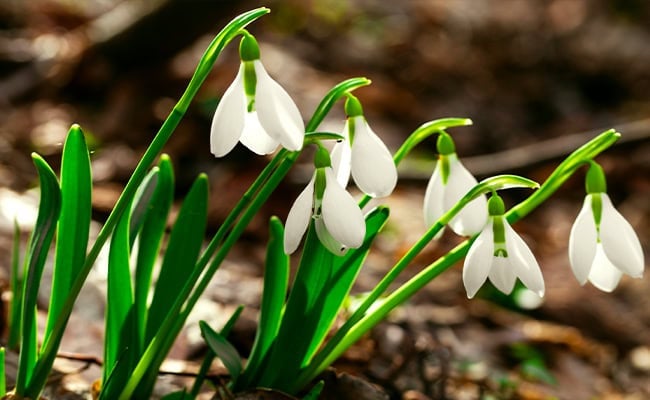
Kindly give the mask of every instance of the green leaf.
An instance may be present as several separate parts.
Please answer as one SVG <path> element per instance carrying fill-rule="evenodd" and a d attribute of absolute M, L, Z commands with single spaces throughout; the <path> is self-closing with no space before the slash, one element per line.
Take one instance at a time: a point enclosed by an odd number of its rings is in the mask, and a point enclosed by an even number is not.
<path fill-rule="evenodd" d="M 19 347 L 22 325 L 22 312 L 21 312 L 23 300 L 23 284 L 24 272 L 20 267 L 20 229 L 17 222 L 14 219 L 14 231 L 12 252 L 11 265 L 10 288 L 12 295 L 9 319 L 9 334 L 7 346 L 11 349 L 17 350 Z"/>
<path fill-rule="evenodd" d="M 172 230 L 155 289 L 154 294 L 148 313 L 145 340 L 145 346 L 158 333 L 163 320 L 174 304 L 178 295 L 191 275 L 199 254 L 204 237 L 207 218 L 208 184 L 207 177 L 202 174 L 196 180 L 186 197 Z"/>
<path fill-rule="evenodd" d="M 145 221 L 147 212 L 151 206 L 151 201 L 155 193 L 156 188 L 158 187 L 159 171 L 159 167 L 154 167 L 145 178 L 134 195 L 133 203 L 130 212 L 130 220 L 129 243 L 131 250 L 138 233 L 141 229 Z"/>
<path fill-rule="evenodd" d="M 86 256 L 91 216 L 91 195 L 92 189 L 90 159 L 83 133 L 80 127 L 76 124 L 71 126 L 64 145 L 61 163 L 61 209 L 57 232 L 55 264 L 53 270 L 52 289 L 46 327 L 43 340 L 47 341 L 52 331 L 54 323 L 59 316 L 74 280 L 83 266 Z"/>
<path fill-rule="evenodd" d="M 21 350 L 19 355 L 18 370 L 16 380 L 16 395 L 24 395 L 25 389 L 31 378 L 37 356 L 37 346 L 36 305 L 39 288 L 44 266 L 54 234 L 61 207 L 61 191 L 56 176 L 48 164 L 38 155 L 34 153 L 32 158 L 38 172 L 41 192 L 39 210 L 34 230 L 31 236 L 26 258 L 27 272 L 23 285 L 22 330 Z"/>
<path fill-rule="evenodd" d="M 5 349 L 4 347 L 0 347 L 0 397 L 5 396 L 6 392 L 6 377 L 5 356 Z"/>
<path fill-rule="evenodd" d="M 172 163 L 168 156 L 164 155 L 160 157 L 155 190 L 151 196 L 139 235 L 136 261 L 134 291 L 134 299 L 138 337 L 140 342 L 140 350 L 145 348 L 145 332 L 148 313 L 147 309 L 154 266 L 158 256 L 167 223 L 167 218 L 173 202 L 174 194 L 174 177 Z"/>
<path fill-rule="evenodd" d="M 373 210 L 366 219 L 366 237 L 361 247 L 350 251 L 342 257 L 336 257 L 320 243 L 315 233 L 314 224 L 310 224 L 298 272 L 294 281 L 278 335 L 268 362 L 263 368 L 267 371 L 255 385 L 287 390 L 292 387 L 299 372 L 308 362 L 322 342 L 347 296 L 374 239 L 388 217 L 388 209 L 383 207 Z"/>
<path fill-rule="evenodd" d="M 190 393 L 192 398 L 198 396 L 202 385 L 213 361 L 216 355 L 210 348 L 205 356 Z M 242 312 L 245 306 L 240 305 L 231 316 L 219 333 L 225 338 L 227 338 Z"/>
<path fill-rule="evenodd" d="M 276 339 L 282 317 L 282 312 L 286 297 L 289 275 L 289 257 L 284 251 L 283 245 L 284 229 L 280 220 L 276 217 L 272 217 L 270 221 L 270 238 L 267 249 L 262 299 L 258 326 L 254 343 L 244 372 L 240 378 L 235 384 L 234 390 L 247 388 L 251 382 L 255 381 L 258 374 L 262 373 L 262 364 L 268 355 L 269 350 Z"/>
<path fill-rule="evenodd" d="M 190 394 L 184 389 L 184 390 L 174 392 L 167 394 L 162 397 L 161 396 L 161 400 L 193 400 L 196 398 Z"/>
<path fill-rule="evenodd" d="M 119 221 L 110 243 L 108 262 L 107 297 L 105 321 L 106 325 L 104 346 L 103 385 L 101 392 L 103 398 L 113 398 L 121 389 L 122 382 L 128 378 L 137 352 L 138 340 L 135 334 L 135 324 L 133 312 L 133 296 L 130 271 L 130 241 L 129 234 L 131 227 L 130 215 L 126 212 Z"/>
<path fill-rule="evenodd" d="M 229 372 L 233 380 L 237 379 L 242 369 L 242 363 L 240 355 L 234 347 L 221 335 L 208 326 L 204 321 L 200 321 L 199 324 L 202 334 L 206 342 L 211 349 L 222 361 L 224 365 Z"/>

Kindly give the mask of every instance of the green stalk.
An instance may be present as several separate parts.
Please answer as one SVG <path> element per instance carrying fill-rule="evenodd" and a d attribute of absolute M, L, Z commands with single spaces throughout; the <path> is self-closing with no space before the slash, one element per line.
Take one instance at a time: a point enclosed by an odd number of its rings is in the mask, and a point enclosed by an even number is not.
<path fill-rule="evenodd" d="M 308 382 L 313 379 L 332 363 L 355 342 L 386 317 L 389 312 L 406 301 L 414 294 L 439 275 L 465 256 L 477 235 L 462 243 L 445 255 L 428 266 L 388 296 L 373 309 L 351 327 L 342 340 L 331 349 L 327 348 L 328 353 L 319 358 L 320 363 L 316 366 L 309 369 L 310 373 L 300 377 L 300 382 Z M 506 215 L 507 220 L 512 224 L 530 213 L 558 189 L 584 162 L 592 159 L 615 143 L 621 135 L 613 130 L 608 130 L 575 151 L 562 162 L 547 179 L 540 188 L 524 201 L 510 210 Z M 439 224 L 435 224 L 433 230 Z"/>
<path fill-rule="evenodd" d="M 37 398 L 45 383 L 51 369 L 66 325 L 76 299 L 93 265 L 106 241 L 110 236 L 119 218 L 129 205 L 138 187 L 146 175 L 149 168 L 161 151 L 187 110 L 192 100 L 215 63 L 217 58 L 225 46 L 238 35 L 243 28 L 263 15 L 270 11 L 266 8 L 259 8 L 242 14 L 231 21 L 214 39 L 202 57 L 196 70 L 186 90 L 165 121 L 149 146 L 134 171 L 87 256 L 84 264 L 76 279 L 64 304 L 59 317 L 55 322 L 50 339 L 43 343 L 41 354 L 35 367 L 33 375 L 25 394 L 32 398 Z"/>

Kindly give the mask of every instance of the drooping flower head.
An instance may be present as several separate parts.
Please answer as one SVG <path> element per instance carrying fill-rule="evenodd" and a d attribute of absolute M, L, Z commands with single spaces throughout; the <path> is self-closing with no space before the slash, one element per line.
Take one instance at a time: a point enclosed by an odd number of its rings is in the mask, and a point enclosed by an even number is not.
<path fill-rule="evenodd" d="M 427 186 L 424 201 L 424 217 L 426 226 L 431 226 L 446 212 L 451 208 L 472 188 L 476 185 L 477 181 L 458 159 L 455 149 L 455 145 L 450 135 L 442 131 L 438 136 L 437 145 L 439 156 L 436 166 Z M 485 196 L 480 196 L 465 206 L 449 224 L 455 233 L 462 236 L 470 236 L 479 232 L 485 225 L 487 218 L 487 204 Z"/>
<path fill-rule="evenodd" d="M 615 289 L 624 273 L 636 278 L 641 278 L 644 268 L 644 256 L 640 242 L 632 227 L 614 207 L 606 191 L 606 182 L 603 170 L 597 163 L 591 161 L 586 180 L 586 196 L 582 207 L 572 228 L 569 241 L 569 258 L 573 272 L 582 286 L 588 281 L 601 290 L 609 292 Z"/>
<path fill-rule="evenodd" d="M 463 280 L 467 293 L 468 298 L 472 298 L 488 278 L 496 288 L 506 294 L 511 293 L 518 277 L 525 286 L 539 296 L 543 297 L 545 289 L 542 275 L 538 264 L 530 249 L 519 235 L 512 228 L 504 216 L 505 207 L 501 198 L 494 193 L 488 202 L 489 216 L 487 223 L 468 251 L 463 268 Z"/>
<path fill-rule="evenodd" d="M 346 187 L 351 174 L 358 188 L 365 193 L 373 197 L 384 197 L 392 193 L 397 181 L 397 171 L 391 154 L 387 147 L 369 126 L 364 116 L 361 104 L 357 98 L 349 93 L 346 101 L 345 108 L 347 119 L 342 135 L 345 139 L 336 144 L 332 151 L 332 160 L 337 179 L 341 186 Z"/>
<path fill-rule="evenodd" d="M 239 141 L 252 151 L 260 155 L 272 153 L 279 144 L 289 150 L 296 151 L 302 148 L 304 136 L 304 123 L 296 105 L 285 90 L 268 75 L 260 60 L 259 47 L 255 38 L 246 32 L 240 43 L 240 56 L 242 61 L 237 75 L 222 97 L 216 110 L 212 122 L 210 139 L 211 151 L 218 158 L 230 152 Z"/>
<path fill-rule="evenodd" d="M 287 254 L 291 254 L 296 250 L 312 219 L 314 220 L 315 228 L 318 238 L 325 247 L 334 254 L 341 255 L 349 248 L 357 248 L 363 243 L 365 232 L 365 222 L 362 212 L 354 199 L 338 182 L 332 168 L 329 154 L 325 148 L 319 146 L 315 159 L 315 172 L 309 183 L 293 204 L 289 212 L 286 223 L 284 239 L 284 249 Z"/>

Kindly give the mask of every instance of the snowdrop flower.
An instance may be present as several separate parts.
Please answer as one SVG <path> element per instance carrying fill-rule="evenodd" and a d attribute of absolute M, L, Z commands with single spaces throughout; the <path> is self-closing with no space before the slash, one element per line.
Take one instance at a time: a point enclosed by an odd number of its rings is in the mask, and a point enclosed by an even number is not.
<path fill-rule="evenodd" d="M 632 227 L 614 207 L 606 191 L 605 177 L 601 167 L 593 161 L 587 173 L 586 181 L 587 193 L 583 206 L 571 230 L 569 242 L 569 253 L 570 263 L 574 274 L 582 286 L 588 281 L 601 290 L 610 292 L 615 289 L 624 273 L 636 278 L 642 277 L 644 266 L 644 256 L 640 242 Z"/>
<path fill-rule="evenodd" d="M 494 193 L 488 202 L 489 216 L 488 222 L 470 248 L 465 260 L 463 270 L 463 280 L 467 293 L 468 298 L 473 298 L 487 278 L 503 293 L 508 294 L 512 292 L 517 278 L 530 290 L 542 298 L 545 290 L 543 278 L 538 264 L 533 254 L 526 244 L 507 222 L 504 216 L 504 205 L 502 199 Z"/>
<path fill-rule="evenodd" d="M 437 164 L 427 186 L 424 201 L 424 217 L 426 226 L 431 226 L 446 212 L 452 207 L 472 188 L 476 185 L 477 181 L 458 159 L 453 141 L 447 133 L 441 132 L 438 137 L 437 146 L 439 157 Z M 487 219 L 487 202 L 484 196 L 480 196 L 465 206 L 451 221 L 449 225 L 456 234 L 463 236 L 470 236 L 476 234 L 485 226 Z"/>
<path fill-rule="evenodd" d="M 218 158 L 230 152 L 239 141 L 255 153 L 262 155 L 273 153 L 279 144 L 289 150 L 296 151 L 302 148 L 304 136 L 304 124 L 298 108 L 285 90 L 269 76 L 261 63 L 257 41 L 249 34 L 245 34 L 240 43 L 240 56 L 242 60 L 237 76 L 224 94 L 215 112 L 212 122 L 210 140 L 211 152 Z"/>
<path fill-rule="evenodd" d="M 342 134 L 344 140 L 336 144 L 332 151 L 332 162 L 337 179 L 341 186 L 346 187 L 351 173 L 358 188 L 372 197 L 384 197 L 390 195 L 395 187 L 397 180 L 397 170 L 391 154 L 386 146 L 370 127 L 365 119 L 359 99 L 349 94 L 346 102 L 345 109 L 348 117 Z"/>
<path fill-rule="evenodd" d="M 312 219 L 314 220 L 316 233 L 322 244 L 333 253 L 339 255 L 344 254 L 347 248 L 356 248 L 362 245 L 365 235 L 365 222 L 362 212 L 354 199 L 338 182 L 331 166 L 330 157 L 326 149 L 319 147 L 315 159 L 316 169 L 312 178 L 306 187 L 295 201 L 289 212 L 286 223 L 284 239 L 284 247 L 285 253 L 290 254 L 296 250 Z"/>

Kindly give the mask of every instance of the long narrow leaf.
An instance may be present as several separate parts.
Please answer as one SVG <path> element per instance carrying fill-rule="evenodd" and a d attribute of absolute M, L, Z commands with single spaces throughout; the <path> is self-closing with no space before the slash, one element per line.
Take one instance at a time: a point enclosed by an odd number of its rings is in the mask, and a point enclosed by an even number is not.
<path fill-rule="evenodd" d="M 231 343 L 221 335 L 208 326 L 204 321 L 200 321 L 199 324 L 202 334 L 206 342 L 211 349 L 222 361 L 224 365 L 229 372 L 233 380 L 237 379 L 243 367 L 240 355 Z"/>
<path fill-rule="evenodd" d="M 130 375 L 130 366 L 132 366 L 138 341 L 135 335 L 135 328 L 133 318 L 133 296 L 130 271 L 130 243 L 129 234 L 131 225 L 129 213 L 125 213 L 119 221 L 110 243 L 109 256 L 108 260 L 109 264 L 107 284 L 106 326 L 105 332 L 103 377 L 102 398 L 112 398 L 111 393 L 120 389 L 121 382 Z M 112 385 L 108 385 L 109 377 Z"/>
<path fill-rule="evenodd" d="M 46 327 L 44 335 L 44 341 L 48 340 L 56 320 L 59 316 L 64 303 L 74 280 L 84 264 L 88 243 L 89 229 L 91 217 L 91 170 L 88 150 L 81 128 L 75 124 L 70 129 L 64 145 L 61 164 L 61 211 L 57 230 L 56 253 L 52 282 L 52 289 Z"/>
<path fill-rule="evenodd" d="M 137 253 L 134 289 L 134 299 L 138 337 L 140 350 L 144 348 L 146 323 L 148 315 L 147 310 L 147 302 L 152 279 L 153 269 L 158 256 L 166 226 L 168 215 L 173 201 L 174 191 L 174 177 L 172 164 L 168 156 L 163 155 L 159 161 L 156 187 L 148 206 L 140 232 Z"/>
<path fill-rule="evenodd" d="M 10 287 L 12 295 L 9 319 L 9 334 L 7 346 L 11 349 L 18 349 L 21 335 L 22 325 L 22 315 L 21 311 L 23 300 L 23 287 L 22 287 L 24 272 L 20 267 L 20 229 L 17 222 L 14 220 L 14 232 L 12 253 L 11 266 Z"/>
<path fill-rule="evenodd" d="M 216 355 L 210 348 L 205 356 L 190 393 L 193 399 L 198 395 L 204 380 Z M 240 305 L 231 316 L 220 332 L 220 335 L 227 339 L 232 329 L 237 321 L 245 306 Z"/>
<path fill-rule="evenodd" d="M 171 233 L 168 245 L 155 289 L 153 298 L 148 313 L 145 345 L 158 333 L 161 324 L 174 303 L 177 296 L 190 276 L 198 258 L 205 232 L 207 213 L 208 184 L 206 175 L 200 175 L 196 180 L 184 201 Z"/>
<path fill-rule="evenodd" d="M 288 286 L 289 272 L 289 256 L 284 252 L 283 243 L 284 229 L 281 222 L 276 216 L 270 219 L 270 239 L 268 244 L 262 297 L 259 322 L 254 343 L 244 372 L 235 385 L 235 390 L 248 387 L 250 383 L 255 381 L 256 375 L 262 372 L 262 361 L 268 356 L 268 352 L 276 338 L 279 329 Z"/>
<path fill-rule="evenodd" d="M 61 193 L 58 181 L 56 176 L 46 161 L 36 154 L 32 154 L 33 161 L 38 171 L 41 191 L 39 210 L 34 230 L 31 236 L 26 258 L 27 272 L 23 286 L 22 329 L 21 351 L 19 355 L 18 370 L 16 380 L 16 394 L 20 396 L 25 395 L 25 389 L 31 378 L 37 356 L 36 339 L 37 330 L 36 321 L 36 305 L 39 288 L 44 266 L 54 234 L 61 207 Z"/>

